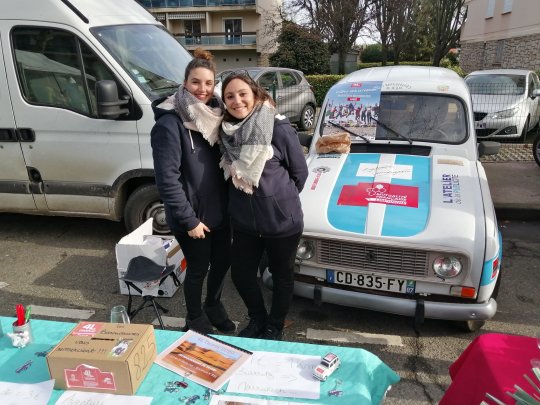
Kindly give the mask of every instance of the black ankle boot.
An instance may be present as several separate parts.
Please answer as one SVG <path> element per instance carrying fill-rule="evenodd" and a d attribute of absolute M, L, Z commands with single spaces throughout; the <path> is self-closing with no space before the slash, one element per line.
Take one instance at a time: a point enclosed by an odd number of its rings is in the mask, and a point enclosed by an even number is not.
<path fill-rule="evenodd" d="M 255 318 L 251 318 L 248 325 L 243 329 L 239 332 L 238 336 L 241 337 L 255 338 L 259 338 L 264 329 L 267 321 Z"/>
<path fill-rule="evenodd" d="M 193 330 L 199 333 L 206 334 L 210 334 L 214 333 L 213 328 L 206 314 L 203 312 L 199 317 L 192 319 L 186 319 L 186 325 L 182 331 Z"/>
<path fill-rule="evenodd" d="M 236 329 L 236 325 L 230 320 L 226 311 L 224 307 L 220 301 L 218 304 L 210 306 L 204 304 L 203 309 L 207 316 L 211 324 L 218 329 L 221 333 L 233 333 Z"/>
<path fill-rule="evenodd" d="M 271 340 L 281 341 L 283 336 L 283 330 L 278 328 L 274 325 L 270 324 L 267 324 L 263 330 L 259 337 L 262 339 Z"/>

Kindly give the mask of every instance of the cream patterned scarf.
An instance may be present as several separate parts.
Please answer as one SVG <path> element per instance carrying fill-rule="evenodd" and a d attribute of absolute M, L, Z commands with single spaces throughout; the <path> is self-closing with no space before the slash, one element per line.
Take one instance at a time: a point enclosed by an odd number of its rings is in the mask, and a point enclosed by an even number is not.
<path fill-rule="evenodd" d="M 163 104 L 172 104 L 175 110 L 182 120 L 185 128 L 201 133 L 204 139 L 208 141 L 211 146 L 214 145 L 218 138 L 219 129 L 223 118 L 224 105 L 220 98 L 214 96 L 208 105 L 203 103 L 181 85 L 178 91 L 167 99 Z"/>
<path fill-rule="evenodd" d="M 221 126 L 220 136 L 223 155 L 220 164 L 224 171 L 226 180 L 232 176 L 232 182 L 236 188 L 248 194 L 253 194 L 253 187 L 257 187 L 266 162 L 273 157 L 273 149 L 271 145 L 276 109 L 267 103 L 257 105 L 248 116 L 240 122 L 235 124 L 224 121 Z"/>

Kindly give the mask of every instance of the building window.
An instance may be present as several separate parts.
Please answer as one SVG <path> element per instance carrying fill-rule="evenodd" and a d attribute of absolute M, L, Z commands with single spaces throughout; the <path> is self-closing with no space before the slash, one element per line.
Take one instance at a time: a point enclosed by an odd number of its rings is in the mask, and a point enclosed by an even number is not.
<path fill-rule="evenodd" d="M 494 16 L 495 2 L 495 0 L 489 0 L 488 3 L 486 11 L 486 15 L 485 17 L 486 19 L 491 18 Z"/>
<path fill-rule="evenodd" d="M 185 20 L 184 22 L 186 42 L 186 45 L 193 45 L 201 43 L 201 24 L 200 20 Z"/>
<path fill-rule="evenodd" d="M 504 2 L 502 14 L 510 13 L 512 10 L 513 0 L 504 0 Z"/>
<path fill-rule="evenodd" d="M 501 64 L 503 59 L 504 43 L 506 41 L 502 40 L 498 40 L 497 43 L 495 54 L 494 63 L 499 65 Z"/>
<path fill-rule="evenodd" d="M 226 42 L 226 44 L 242 44 L 242 19 L 224 19 L 224 27 Z"/>

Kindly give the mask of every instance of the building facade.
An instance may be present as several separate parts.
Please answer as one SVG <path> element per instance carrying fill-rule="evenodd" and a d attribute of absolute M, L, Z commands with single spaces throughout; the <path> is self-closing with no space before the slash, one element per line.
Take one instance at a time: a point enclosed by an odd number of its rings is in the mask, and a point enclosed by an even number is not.
<path fill-rule="evenodd" d="M 461 39 L 460 65 L 466 73 L 477 70 L 500 68 L 517 68 L 535 70 L 540 70 L 540 0 L 470 0 L 465 2 L 468 8 L 466 20 L 461 29 Z"/>
<path fill-rule="evenodd" d="M 188 51 L 192 51 L 199 46 L 212 52 L 219 70 L 252 66 L 269 66 L 269 55 L 277 50 L 276 42 L 281 26 L 280 12 L 281 0 L 136 0 L 149 10 Z"/>

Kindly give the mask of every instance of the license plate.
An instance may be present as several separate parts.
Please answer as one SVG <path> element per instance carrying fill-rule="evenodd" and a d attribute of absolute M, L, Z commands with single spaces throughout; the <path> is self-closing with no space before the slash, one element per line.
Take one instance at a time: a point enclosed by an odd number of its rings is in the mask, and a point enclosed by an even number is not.
<path fill-rule="evenodd" d="M 485 129 L 486 127 L 486 123 L 476 122 L 475 123 L 475 129 Z"/>
<path fill-rule="evenodd" d="M 326 273 L 327 282 L 332 283 L 376 290 L 409 294 L 415 294 L 415 281 L 392 278 L 386 278 L 388 277 L 361 274 L 341 271 L 327 270 Z"/>

